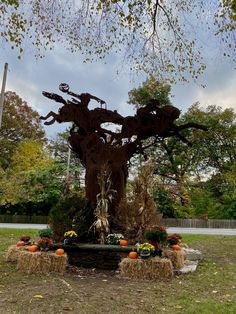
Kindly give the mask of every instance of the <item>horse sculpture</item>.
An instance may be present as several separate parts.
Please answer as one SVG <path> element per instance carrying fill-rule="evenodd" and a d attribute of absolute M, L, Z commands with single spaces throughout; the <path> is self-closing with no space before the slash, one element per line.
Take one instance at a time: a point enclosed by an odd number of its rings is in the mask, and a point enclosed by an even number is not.
<path fill-rule="evenodd" d="M 72 122 L 73 126 L 70 131 L 70 135 L 68 139 L 72 149 L 77 155 L 86 171 L 85 180 L 86 197 L 92 202 L 96 203 L 96 197 L 99 192 L 98 175 L 105 163 L 109 168 L 111 173 L 112 187 L 117 192 L 110 210 L 110 215 L 123 196 L 128 175 L 128 162 L 133 155 L 137 153 L 145 154 L 145 147 L 143 147 L 143 141 L 151 137 L 162 138 L 176 136 L 181 140 L 189 145 L 191 144 L 181 133 L 182 130 L 192 128 L 207 130 L 205 126 L 194 123 L 189 123 L 181 125 L 176 125 L 175 120 L 179 118 L 180 112 L 178 108 L 171 106 L 161 106 L 160 102 L 156 100 L 151 100 L 149 104 L 142 108 L 138 109 L 135 116 L 124 117 L 116 111 L 112 111 L 102 107 L 105 103 L 105 101 L 88 93 L 76 94 L 70 91 L 69 86 L 64 83 L 59 86 L 60 91 L 72 97 L 69 101 L 58 95 L 53 93 L 43 92 L 44 96 L 57 102 L 63 105 L 57 113 L 51 111 L 44 117 L 40 118 L 44 120 L 52 118 L 50 121 L 46 121 L 44 125 L 50 125 L 56 122 L 60 123 L 65 122 Z M 112 131 L 102 127 L 102 123 L 110 122 L 114 123 L 121 128 L 121 132 Z M 92 99 L 100 103 L 101 107 L 90 110 L 88 105 Z"/>

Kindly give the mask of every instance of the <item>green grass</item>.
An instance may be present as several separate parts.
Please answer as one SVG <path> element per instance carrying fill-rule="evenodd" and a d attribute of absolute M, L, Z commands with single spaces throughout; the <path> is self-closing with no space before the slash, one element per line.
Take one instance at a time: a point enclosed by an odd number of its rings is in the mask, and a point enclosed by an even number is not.
<path fill-rule="evenodd" d="M 133 313 L 154 313 L 218 314 L 236 314 L 236 236 L 183 235 L 184 241 L 192 247 L 202 250 L 204 257 L 196 272 L 188 275 L 176 277 L 170 280 L 160 281 L 140 281 L 119 279 L 115 273 L 88 271 L 82 271 L 78 273 L 67 273 L 63 275 L 49 274 L 24 274 L 17 270 L 15 263 L 7 263 L 4 258 L 4 253 L 8 246 L 16 242 L 21 235 L 30 235 L 36 239 L 38 231 L 32 230 L 0 229 L 0 313 L 18 313 L 22 314 L 47 313 L 71 313 L 88 314 L 113 313 L 117 314 L 126 312 Z"/>

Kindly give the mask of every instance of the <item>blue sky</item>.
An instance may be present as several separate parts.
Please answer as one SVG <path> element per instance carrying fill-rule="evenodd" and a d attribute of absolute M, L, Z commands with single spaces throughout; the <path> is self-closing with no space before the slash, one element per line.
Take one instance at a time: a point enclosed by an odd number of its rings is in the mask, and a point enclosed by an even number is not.
<path fill-rule="evenodd" d="M 32 107 L 42 115 L 46 114 L 51 110 L 56 112 L 59 108 L 58 104 L 42 96 L 42 91 L 45 90 L 51 92 L 60 93 L 58 89 L 59 84 L 63 82 L 69 84 L 72 91 L 79 93 L 88 92 L 97 96 L 106 101 L 109 109 L 116 110 L 123 115 L 132 115 L 134 112 L 131 106 L 126 103 L 128 99 L 128 91 L 135 87 L 138 87 L 145 77 L 138 77 L 134 74 L 130 74 L 128 67 L 123 66 L 119 75 L 117 75 L 117 70 L 121 62 L 118 55 L 110 56 L 106 64 L 99 62 L 84 64 L 79 53 L 69 53 L 59 46 L 56 50 L 46 53 L 44 59 L 36 60 L 33 53 L 30 49 L 24 53 L 21 60 L 17 60 L 17 54 L 6 45 L 0 49 L 0 75 L 2 76 L 5 61 L 9 64 L 9 68 L 6 87 L 6 90 L 14 91 Z M 236 111 L 236 76 L 235 65 L 225 58 L 221 58 L 209 49 L 205 62 L 207 67 L 204 74 L 197 83 L 192 82 L 183 84 L 177 84 L 172 87 L 172 103 L 184 112 L 195 102 L 199 101 L 203 107 L 207 105 L 218 105 L 224 107 L 233 107 Z M 55 123 L 54 125 L 45 127 L 48 137 L 55 137 L 58 132 L 63 130 L 67 126 Z M 206 84 L 206 88 L 202 89 L 201 84 Z"/>

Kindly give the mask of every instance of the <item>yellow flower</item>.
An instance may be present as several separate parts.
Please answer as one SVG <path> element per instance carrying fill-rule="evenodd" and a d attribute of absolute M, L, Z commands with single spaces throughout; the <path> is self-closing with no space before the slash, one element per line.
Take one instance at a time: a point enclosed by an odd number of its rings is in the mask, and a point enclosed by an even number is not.
<path fill-rule="evenodd" d="M 139 252 L 143 251 L 147 251 L 154 252 L 155 251 L 155 247 L 149 243 L 146 242 L 142 244 L 138 244 L 137 247 L 137 251 Z"/>
<path fill-rule="evenodd" d="M 64 233 L 64 237 L 77 237 L 78 236 L 76 232 L 72 230 L 68 231 Z"/>

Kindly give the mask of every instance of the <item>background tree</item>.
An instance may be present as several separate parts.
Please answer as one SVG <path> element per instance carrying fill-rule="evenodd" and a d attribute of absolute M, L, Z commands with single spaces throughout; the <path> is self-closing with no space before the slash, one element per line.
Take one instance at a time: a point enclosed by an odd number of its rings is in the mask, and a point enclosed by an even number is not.
<path fill-rule="evenodd" d="M 31 202 L 29 203 L 33 204 L 35 199 L 42 199 L 41 193 L 47 194 L 47 191 L 45 191 L 45 183 L 43 183 L 41 179 L 41 186 L 40 184 L 40 180 L 35 180 L 39 174 L 43 172 L 48 172 L 52 168 L 54 163 L 48 154 L 44 149 L 42 142 L 36 141 L 26 140 L 19 142 L 12 157 L 12 161 L 11 166 L 4 171 L 2 171 L 2 177 L 0 191 L 1 189 L 0 198 L 0 204 L 5 206 Z M 32 180 L 32 176 L 34 176 L 34 180 Z M 52 182 L 53 180 L 51 177 L 50 179 Z M 41 177 L 42 180 L 42 174 Z"/>
<path fill-rule="evenodd" d="M 18 143 L 23 140 L 28 139 L 35 140 L 46 141 L 45 134 L 41 122 L 39 118 L 39 114 L 35 111 L 24 101 L 15 93 L 10 91 L 5 93 L 5 98 L 4 107 L 2 121 L 2 126 L 0 130 L 0 163 L 1 167 L 6 168 L 10 165 L 12 156 L 15 150 Z"/>
<path fill-rule="evenodd" d="M 12 157 L 12 164 L 11 171 L 16 173 L 20 173 L 40 170 L 42 169 L 46 169 L 51 167 L 53 163 L 52 159 L 45 150 L 42 142 L 29 140 L 25 140 L 23 141 L 22 141 L 18 144 Z"/>
<path fill-rule="evenodd" d="M 137 88 L 132 89 L 128 94 L 129 98 L 128 100 L 128 104 L 134 105 L 136 109 L 147 105 L 152 99 L 156 99 L 160 101 L 161 106 L 169 105 L 171 104 L 170 99 L 171 86 L 161 81 L 158 81 L 152 74 L 142 85 Z"/>
<path fill-rule="evenodd" d="M 151 159 L 155 169 L 154 174 L 156 177 L 156 187 L 153 195 L 157 204 L 158 209 L 164 216 L 173 217 L 179 217 L 183 218 L 201 216 L 205 214 L 213 218 L 222 217 L 234 217 L 234 190 L 229 182 L 227 178 L 235 162 L 235 141 L 236 137 L 235 128 L 235 111 L 231 108 L 223 109 L 216 106 L 209 106 L 205 108 L 201 108 L 198 102 L 191 106 L 187 112 L 180 117 L 176 123 L 181 124 L 195 121 L 209 127 L 208 132 L 200 132 L 197 130 L 191 129 L 185 130 L 182 134 L 193 144 L 189 146 L 175 138 L 168 138 L 162 139 L 156 138 L 155 149 L 151 148 L 146 154 Z M 139 107 L 146 103 L 149 96 L 158 99 L 169 100 L 170 87 L 161 86 L 159 83 L 151 78 L 145 82 L 139 88 L 132 90 L 129 94 L 131 98 L 129 102 Z M 141 165 L 140 157 L 135 165 Z M 163 92 L 157 91 L 163 88 Z"/>
<path fill-rule="evenodd" d="M 221 107 L 213 106 L 209 106 L 204 109 L 200 107 L 200 103 L 195 103 L 189 108 L 187 112 L 184 116 L 184 119 L 188 119 L 188 121 L 197 121 L 205 124 L 209 126 L 209 130 L 202 138 L 199 132 L 197 133 L 200 138 L 201 144 L 199 147 L 201 153 L 202 159 L 200 166 L 201 169 L 205 171 L 213 171 L 219 173 L 227 171 L 234 164 L 236 160 L 236 114 L 232 108 L 222 109 Z"/>
<path fill-rule="evenodd" d="M 174 2 L 169 0 L 164 1 L 154 0 L 147 1 L 135 0 L 126 1 L 120 0 L 83 0 L 79 1 L 67 0 L 58 1 L 18 0 L 6 0 L 1 2 L 0 9 L 0 21 L 1 37 L 14 48 L 19 49 L 19 57 L 26 46 L 30 41 L 36 48 L 36 55 L 42 56 L 45 49 L 52 49 L 59 41 L 72 51 L 82 51 L 85 61 L 104 58 L 110 52 L 122 54 L 132 70 L 142 71 L 162 77 L 164 76 L 172 80 L 177 78 L 185 80 L 191 75 L 195 80 L 205 68 L 200 51 L 204 50 L 200 39 L 196 35 L 196 29 L 209 39 L 219 39 L 224 48 L 224 53 L 234 60 L 235 48 L 235 1 L 205 1 L 178 0 Z"/>

